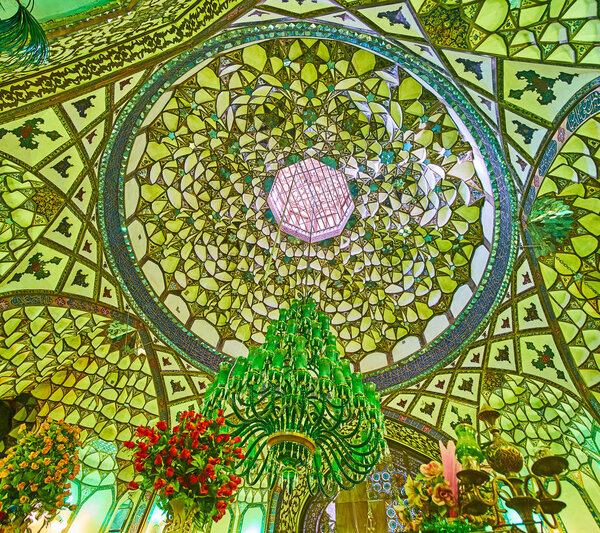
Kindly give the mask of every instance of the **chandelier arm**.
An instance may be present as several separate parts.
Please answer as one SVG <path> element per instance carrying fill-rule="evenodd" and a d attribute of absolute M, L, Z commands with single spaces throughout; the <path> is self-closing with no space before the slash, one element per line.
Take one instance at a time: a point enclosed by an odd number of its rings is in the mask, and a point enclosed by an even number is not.
<path fill-rule="evenodd" d="M 359 412 L 359 416 L 358 420 L 355 424 L 351 432 L 347 434 L 347 438 L 351 439 L 355 437 L 359 432 L 363 424 L 364 413 L 361 409 Z M 348 423 L 349 423 L 350 419 L 351 418 L 349 418 L 345 420 L 343 424 L 341 424 L 342 427 Z"/>
<path fill-rule="evenodd" d="M 364 472 L 360 470 L 356 472 L 345 458 L 349 456 L 354 458 L 355 453 L 355 449 L 348 449 L 348 444 L 340 440 L 337 442 L 333 440 L 330 434 L 325 436 L 325 438 L 320 442 L 328 443 L 328 447 L 333 450 L 332 455 L 337 458 L 339 457 L 338 464 L 342 464 L 349 468 L 356 473 L 362 475 L 366 474 L 372 466 L 367 463 L 356 461 L 359 465 L 366 467 Z M 349 479 L 342 468 L 342 473 Z M 364 456 L 366 456 L 370 453 L 365 452 Z M 341 447 L 342 451 L 339 451 Z M 350 444 L 353 448 L 354 446 Z"/>
<path fill-rule="evenodd" d="M 235 416 L 241 421 L 246 421 L 246 416 L 240 411 L 238 403 L 239 405 L 244 406 L 246 405 L 243 403 L 234 391 L 231 395 L 230 402 L 229 402 L 231 406 Z"/>
<path fill-rule="evenodd" d="M 344 410 L 340 408 L 339 415 L 339 419 L 336 427 L 342 427 L 349 423 L 352 419 L 355 414 L 351 409 L 346 409 L 346 416 L 344 416 Z M 360 417 L 358 422 L 356 422 L 356 426 L 361 426 L 363 414 L 362 411 L 359 411 L 359 415 Z"/>
<path fill-rule="evenodd" d="M 351 454 L 354 456 L 368 457 L 368 456 L 373 454 L 375 450 L 368 450 L 362 453 L 361 449 L 367 444 L 365 443 L 357 443 L 347 442 L 344 435 L 335 434 L 340 445 L 346 453 L 342 455 L 342 458 L 345 462 L 347 455 L 345 454 Z M 361 461 L 360 464 L 366 464 Z"/>
<path fill-rule="evenodd" d="M 512 484 L 503 476 L 498 476 L 493 479 L 492 486 L 492 502 L 491 504 L 484 498 L 481 495 L 478 487 L 475 487 L 475 491 L 476 491 L 479 498 L 486 503 L 490 505 L 495 505 L 499 498 L 506 502 L 512 498 L 511 494 L 507 493 L 505 489 L 501 489 L 499 485 L 501 482 L 509 487 L 512 492 L 515 493 Z"/>
<path fill-rule="evenodd" d="M 329 406 L 336 407 L 333 403 L 328 400 L 325 405 L 327 412 L 331 419 L 335 420 L 335 425 L 330 429 L 334 430 L 348 423 L 352 419 L 352 414 L 351 410 L 348 410 L 348 416 L 343 419 L 340 417 L 343 417 L 343 412 L 341 409 L 337 411 L 339 416 L 335 416 L 335 414 L 330 411 Z M 363 414 L 361 410 L 359 413 L 360 417 L 358 423 L 357 421 L 357 426 L 360 426 L 362 419 Z"/>
<path fill-rule="evenodd" d="M 354 463 L 348 461 L 343 455 L 341 458 L 344 464 L 352 471 L 358 475 L 364 476 L 370 472 L 372 468 L 378 461 L 373 461 L 372 463 L 368 463 L 360 462 L 354 457 Z M 379 459 L 379 454 L 374 451 L 370 454 L 365 455 L 375 455 Z M 357 465 L 364 467 L 362 468 L 356 468 Z"/>
<path fill-rule="evenodd" d="M 247 456 L 251 454 L 252 450 L 257 448 L 257 442 L 262 439 L 266 441 L 265 437 L 269 434 L 268 430 L 259 424 L 250 424 L 242 429 L 241 433 L 246 435 L 240 438 L 243 438 L 239 445 L 244 445 L 249 441 L 249 448 L 247 452 Z M 254 439 L 250 444 L 250 439 L 254 438 Z"/>
<path fill-rule="evenodd" d="M 257 401 L 252 401 L 255 397 L 251 397 L 249 401 L 245 402 L 241 396 L 236 392 L 232 392 L 232 403 L 238 403 L 246 409 L 250 408 L 252 412 L 253 417 L 256 418 L 261 419 L 265 418 L 264 413 L 260 414 L 256 411 L 256 405 L 258 405 Z M 240 416 L 241 412 L 240 415 L 236 414 L 239 418 L 244 419 L 248 418 L 248 415 Z"/>
<path fill-rule="evenodd" d="M 271 415 L 273 420 L 274 426 L 278 431 L 283 429 L 283 417 L 282 410 L 284 409 L 282 400 L 286 397 L 285 391 L 274 387 L 270 402 L 271 408 Z"/>
<path fill-rule="evenodd" d="M 261 395 L 256 392 L 253 387 L 247 387 L 246 391 L 248 399 L 248 404 L 240 397 L 240 401 L 245 407 L 249 406 L 255 408 L 255 406 L 259 405 L 264 402 L 265 398 L 271 393 L 268 389 Z"/>
<path fill-rule="evenodd" d="M 235 431 L 235 436 L 239 436 L 243 439 L 240 443 L 240 447 L 244 446 L 247 441 L 253 436 L 255 436 L 255 429 L 267 435 L 269 434 L 268 428 L 265 428 L 263 421 L 254 421 L 249 423 L 246 421 L 241 423 Z M 244 437 L 241 436 L 243 433 Z"/>
<path fill-rule="evenodd" d="M 267 466 L 267 461 L 261 461 L 257 462 L 249 463 L 242 473 L 243 476 L 247 478 L 248 483 L 250 486 L 254 485 L 259 481 L 262 476 L 264 471 Z M 260 450 L 257 454 L 257 456 L 260 456 L 264 447 L 266 444 L 266 439 Z M 253 470 L 255 474 L 253 479 L 251 478 Z M 255 467 L 260 464 L 259 468 Z"/>
<path fill-rule="evenodd" d="M 369 432 L 367 436 L 363 439 L 363 444 L 367 444 L 372 442 L 373 438 L 375 435 L 375 428 L 374 424 L 369 424 L 367 430 Z"/>
<path fill-rule="evenodd" d="M 303 395 L 300 390 L 300 394 L 297 394 L 298 400 L 293 402 L 293 403 L 290 407 L 290 422 L 289 427 L 292 429 L 297 431 L 300 430 L 300 425 L 306 413 L 305 404 L 302 400 Z"/>
<path fill-rule="evenodd" d="M 332 486 L 331 492 L 328 491 L 323 481 L 325 480 L 325 475 L 321 475 L 317 477 L 318 485 L 319 488 L 324 495 L 328 498 L 332 497 L 336 492 L 336 486 Z"/>
<path fill-rule="evenodd" d="M 309 408 L 301 430 L 305 433 L 312 433 L 312 428 L 318 427 L 321 423 L 323 419 L 323 410 L 318 411 L 316 407 L 316 402 L 320 401 L 313 396 L 307 399 Z"/>
<path fill-rule="evenodd" d="M 315 472 L 312 473 L 307 475 L 307 485 L 309 492 L 311 496 L 316 496 L 320 487 L 319 488 L 319 483 Z"/>
<path fill-rule="evenodd" d="M 260 462 L 261 467 L 260 467 L 253 480 L 251 477 L 248 481 L 250 486 L 255 485 L 259 481 L 262 476 L 264 471 L 267 466 L 267 461 L 265 460 Z M 260 452 L 262 452 L 262 450 L 266 444 L 266 440 L 265 442 L 261 448 Z M 246 474 L 247 477 L 248 475 L 249 477 L 251 468 L 250 468 Z M 258 463 L 254 463 L 251 467 L 257 464 Z"/>
<path fill-rule="evenodd" d="M 290 416 L 291 418 L 289 427 L 297 432 L 300 428 L 300 425 L 306 413 L 306 403 L 303 398 L 302 390 L 300 393 L 296 395 L 297 397 L 296 401 L 294 401 L 290 408 Z"/>
<path fill-rule="evenodd" d="M 550 521 L 547 515 L 543 512 L 542 508 L 538 504 L 538 508 L 536 509 L 536 513 L 541 517 L 544 523 L 554 530 L 559 528 L 558 527 L 557 517 L 553 515 L 549 516 L 553 519 Z"/>
<path fill-rule="evenodd" d="M 325 459 L 329 467 L 329 472 L 336 480 L 339 486 L 345 490 L 350 490 L 353 486 L 358 483 L 348 477 L 342 468 L 339 468 L 337 472 L 334 469 L 329 457 L 330 453 L 323 453 Z M 347 486 L 343 483 L 342 476 L 340 476 L 339 472 L 352 484 L 349 486 Z M 336 457 L 335 453 L 332 453 L 332 457 Z M 336 461 L 338 464 L 339 466 L 339 461 Z"/>
<path fill-rule="evenodd" d="M 553 499 L 559 498 L 561 495 L 562 491 L 562 487 L 560 481 L 559 475 L 555 474 L 553 476 L 553 480 L 555 481 L 556 485 L 556 490 L 555 494 L 549 496 Z"/>
<path fill-rule="evenodd" d="M 314 396 L 308 400 L 314 405 L 313 410 L 318 411 L 318 419 L 309 420 L 305 423 L 313 425 L 310 432 L 306 432 L 312 434 L 312 430 L 321 426 L 324 421 L 324 417 L 326 412 L 326 407 L 325 403 L 318 396 Z M 322 404 L 321 405 L 320 409 L 316 409 L 318 404 Z"/>
<path fill-rule="evenodd" d="M 528 478 L 533 480 L 537 486 L 540 492 L 546 497 L 550 499 L 556 499 L 560 497 L 561 493 L 561 486 L 559 477 L 555 474 L 552 479 L 556 484 L 555 492 L 552 494 L 550 493 L 542 481 L 539 477 L 532 474 L 529 474 L 525 479 L 527 484 Z"/>
<path fill-rule="evenodd" d="M 548 493 L 545 489 L 538 478 L 532 474 L 529 474 L 524 477 L 523 482 L 523 490 L 525 494 L 529 496 L 533 496 L 535 488 L 530 485 L 537 485 L 538 489 L 540 489 L 544 493 Z"/>
<path fill-rule="evenodd" d="M 490 499 L 487 499 L 481 494 L 480 487 L 473 487 L 473 492 L 478 500 L 491 507 L 495 507 L 498 501 L 499 497 L 499 493 L 496 489 L 492 483 L 492 494 Z"/>
<path fill-rule="evenodd" d="M 342 462 L 348 466 L 350 466 L 349 462 L 344 458 L 349 454 L 358 455 L 362 457 L 367 457 L 374 454 L 376 451 L 375 447 L 371 447 L 364 452 L 359 449 L 371 442 L 374 432 L 374 427 L 372 424 L 369 428 L 369 434 L 357 444 L 348 443 L 347 440 L 357 435 L 362 426 L 363 412 L 359 411 L 359 419 L 353 431 L 349 434 L 343 436 L 346 442 L 340 441 L 340 444 L 346 453 L 339 453 Z M 369 472 L 373 465 L 369 462 L 360 461 L 359 463 L 364 469 L 364 473 L 361 468 L 360 470 L 363 475 Z M 337 424 L 333 427 L 328 429 L 333 433 L 337 434 L 337 430 L 341 424 Z M 332 437 L 325 437 L 319 440 L 330 440 Z"/>

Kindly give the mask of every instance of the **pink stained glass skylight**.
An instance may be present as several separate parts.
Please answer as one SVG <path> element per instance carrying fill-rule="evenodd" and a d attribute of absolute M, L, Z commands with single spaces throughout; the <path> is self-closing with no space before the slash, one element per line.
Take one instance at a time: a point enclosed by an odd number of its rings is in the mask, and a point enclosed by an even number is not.
<path fill-rule="evenodd" d="M 313 158 L 307 158 L 278 171 L 268 198 L 268 204 L 276 220 L 283 232 L 308 242 L 318 242 L 341 234 L 354 209 L 354 205 L 346 179 L 343 173 Z"/>

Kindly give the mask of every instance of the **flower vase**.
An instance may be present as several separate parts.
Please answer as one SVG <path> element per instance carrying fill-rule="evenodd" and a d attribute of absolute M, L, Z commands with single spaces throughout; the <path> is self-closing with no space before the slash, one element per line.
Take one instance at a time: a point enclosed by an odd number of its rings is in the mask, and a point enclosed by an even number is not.
<path fill-rule="evenodd" d="M 486 446 L 485 455 L 487 460 L 492 469 L 501 474 L 509 477 L 514 476 L 523 468 L 524 462 L 523 456 L 516 446 L 508 442 L 500 436 L 501 430 L 496 425 L 496 420 L 500 417 L 500 412 L 484 404 L 477 417 L 481 420 L 488 426 L 491 436 L 491 442 Z"/>
<path fill-rule="evenodd" d="M 171 510 L 171 517 L 163 531 L 163 533 L 188 533 L 194 530 L 193 520 L 197 510 L 195 506 L 193 506 L 186 511 L 185 501 L 181 499 L 176 499 L 169 502 Z"/>

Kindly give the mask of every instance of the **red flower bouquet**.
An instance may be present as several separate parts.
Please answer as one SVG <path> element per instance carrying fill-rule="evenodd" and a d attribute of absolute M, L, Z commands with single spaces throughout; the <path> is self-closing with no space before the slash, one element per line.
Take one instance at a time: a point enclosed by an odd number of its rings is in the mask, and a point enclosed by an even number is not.
<path fill-rule="evenodd" d="M 179 416 L 177 425 L 168 430 L 166 421 L 159 421 L 154 428 L 144 427 L 137 428 L 137 442 L 124 442 L 125 447 L 138 450 L 134 453 L 134 468 L 139 475 L 129 485 L 129 489 L 156 489 L 159 507 L 165 511 L 171 508 L 173 518 L 182 528 L 189 518 L 195 526 L 203 527 L 211 520 L 218 521 L 223 517 L 242 480 L 236 474 L 235 465 L 238 460 L 245 459 L 239 444 L 239 437 L 232 438 L 226 427 L 222 409 L 216 419 L 206 419 L 193 411 L 184 411 Z"/>

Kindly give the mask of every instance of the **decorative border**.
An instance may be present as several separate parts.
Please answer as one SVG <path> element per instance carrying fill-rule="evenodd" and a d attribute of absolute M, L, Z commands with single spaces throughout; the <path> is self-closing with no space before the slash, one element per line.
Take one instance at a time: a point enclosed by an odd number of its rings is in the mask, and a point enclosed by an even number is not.
<path fill-rule="evenodd" d="M 267 529 L 266 533 L 274 533 L 275 523 L 277 516 L 278 506 L 281 489 L 278 485 L 270 492 L 271 498 L 268 507 L 268 516 Z"/>
<path fill-rule="evenodd" d="M 407 415 L 401 414 L 395 411 L 389 409 L 383 408 L 382 413 L 388 418 L 401 423 L 417 430 L 436 440 L 441 442 L 446 445 L 450 439 L 438 431 L 420 421 L 417 420 Z"/>
<path fill-rule="evenodd" d="M 68 296 L 63 296 L 59 294 L 50 295 L 34 293 L 9 296 L 4 296 L 0 298 L 0 311 L 12 308 L 30 306 L 53 306 L 79 310 L 84 311 L 103 316 L 116 320 L 124 324 L 132 326 L 137 330 L 140 330 L 146 325 L 137 318 L 121 311 L 115 308 L 80 298 Z"/>
<path fill-rule="evenodd" d="M 319 38 L 342 41 L 367 49 L 392 61 L 429 84 L 454 110 L 465 124 L 470 124 L 473 135 L 485 158 L 495 195 L 496 225 L 490 260 L 476 292 L 469 303 L 452 325 L 428 346 L 395 366 L 368 375 L 365 379 L 374 382 L 379 390 L 394 388 L 414 382 L 452 360 L 466 343 L 476 336 L 483 327 L 486 319 L 499 302 L 508 284 L 518 238 L 514 221 L 516 203 L 509 177 L 509 169 L 495 136 L 484 120 L 463 95 L 444 76 L 403 46 L 376 36 L 367 35 L 351 30 L 300 22 L 276 24 L 230 31 L 209 40 L 201 47 L 193 50 L 170 62 L 157 72 L 128 104 L 116 122 L 101 163 L 99 212 L 101 231 L 111 266 L 135 309 L 148 324 L 152 325 L 158 336 L 184 357 L 190 358 L 207 370 L 215 372 L 225 356 L 207 346 L 182 326 L 152 298 L 146 279 L 141 280 L 130 257 L 131 245 L 126 242 L 126 231 L 121 219 L 124 170 L 122 162 L 130 153 L 137 128 L 142 124 L 143 118 L 162 93 L 177 79 L 203 60 L 237 46 L 273 38 Z"/>
<path fill-rule="evenodd" d="M 208 33 L 213 34 L 255 4 L 253 0 L 195 0 L 172 18 L 136 35 L 120 38 L 117 42 L 101 41 L 92 52 L 77 57 L 67 56 L 48 66 L 44 65 L 20 74 L 18 79 L 0 74 L 0 120 L 9 121 L 34 109 L 42 108 L 50 102 L 63 101 L 74 95 L 123 76 L 126 71 L 133 73 L 154 65 L 166 56 L 171 56 L 201 42 Z M 138 21 L 134 18 L 129 22 L 137 28 L 145 21 Z M 93 26 L 83 31 L 93 32 Z"/>

